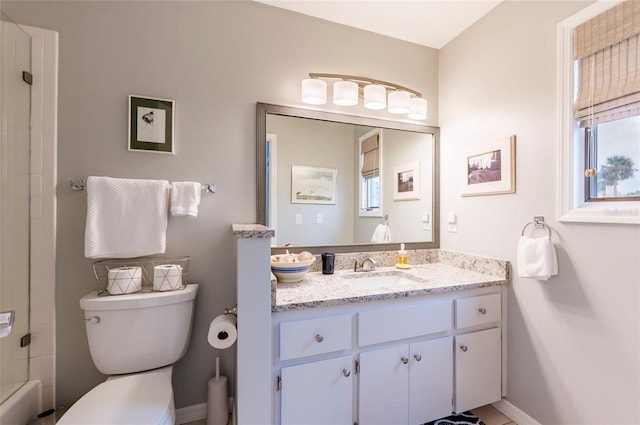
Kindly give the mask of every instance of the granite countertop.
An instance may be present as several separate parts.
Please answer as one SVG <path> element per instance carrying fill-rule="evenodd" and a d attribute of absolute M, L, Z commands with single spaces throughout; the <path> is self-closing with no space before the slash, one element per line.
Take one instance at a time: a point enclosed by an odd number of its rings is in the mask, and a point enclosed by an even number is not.
<path fill-rule="evenodd" d="M 379 267 L 373 272 L 354 272 L 350 270 L 340 270 L 331 275 L 324 275 L 320 272 L 308 272 L 300 283 L 277 283 L 272 279 L 272 312 L 285 311 L 327 306 L 355 303 L 458 291 L 469 289 L 508 284 L 510 266 L 507 261 L 470 256 L 458 253 L 440 252 L 441 261 L 411 265 L 411 269 L 399 269 L 393 266 Z M 406 277 L 402 281 L 391 285 L 368 288 L 357 284 L 356 280 L 362 277 L 396 275 Z"/>

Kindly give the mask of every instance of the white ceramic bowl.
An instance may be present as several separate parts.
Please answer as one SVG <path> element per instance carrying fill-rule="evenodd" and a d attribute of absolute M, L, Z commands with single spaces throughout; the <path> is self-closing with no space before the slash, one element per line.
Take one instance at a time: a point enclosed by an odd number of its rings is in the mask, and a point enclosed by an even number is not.
<path fill-rule="evenodd" d="M 315 261 L 315 256 L 313 259 L 305 261 L 287 262 L 274 262 L 272 255 L 271 270 L 279 282 L 286 283 L 293 283 L 302 281 L 305 275 Z"/>

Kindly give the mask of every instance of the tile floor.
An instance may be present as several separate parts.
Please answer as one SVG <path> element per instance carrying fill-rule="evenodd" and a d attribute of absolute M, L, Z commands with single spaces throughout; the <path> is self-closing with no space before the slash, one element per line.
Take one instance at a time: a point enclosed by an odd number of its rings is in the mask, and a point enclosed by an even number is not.
<path fill-rule="evenodd" d="M 496 409 L 496 408 L 491 405 L 487 405 L 473 410 L 471 412 L 478 417 L 487 425 L 517 425 L 516 423 Z"/>
<path fill-rule="evenodd" d="M 496 409 L 496 408 L 491 405 L 487 405 L 476 409 L 472 409 L 472 413 L 478 417 L 487 425 L 517 425 L 516 423 Z M 200 420 L 193 422 L 183 425 L 206 425 L 206 420 Z"/>

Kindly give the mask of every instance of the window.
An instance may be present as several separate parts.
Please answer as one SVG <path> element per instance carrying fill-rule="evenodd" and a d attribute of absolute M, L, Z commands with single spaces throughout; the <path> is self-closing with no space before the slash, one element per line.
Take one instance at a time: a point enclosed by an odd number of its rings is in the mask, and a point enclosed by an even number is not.
<path fill-rule="evenodd" d="M 640 116 L 636 116 L 588 127 L 583 130 L 585 145 L 585 201 L 589 202 L 602 201 L 640 201 Z"/>
<path fill-rule="evenodd" d="M 559 75 L 560 132 L 558 210 L 560 221 L 574 221 L 640 224 L 640 1 L 598 1 L 558 25 Z"/>
<path fill-rule="evenodd" d="M 382 173 L 381 157 L 382 151 L 382 129 L 374 129 L 359 137 L 359 145 L 360 195 L 359 216 L 382 217 L 382 193 L 381 189 Z"/>
<path fill-rule="evenodd" d="M 362 209 L 366 211 L 371 211 L 380 208 L 380 177 L 381 176 L 377 175 L 373 177 L 364 177 L 362 182 L 363 186 L 363 200 Z"/>

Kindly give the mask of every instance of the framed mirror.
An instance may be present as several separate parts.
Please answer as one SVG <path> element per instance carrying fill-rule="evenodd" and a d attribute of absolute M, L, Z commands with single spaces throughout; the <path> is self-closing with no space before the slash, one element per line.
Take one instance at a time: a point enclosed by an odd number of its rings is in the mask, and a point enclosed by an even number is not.
<path fill-rule="evenodd" d="M 296 251 L 307 250 L 313 253 L 394 250 L 403 242 L 408 249 L 439 248 L 439 128 L 430 126 L 368 118 L 268 104 L 257 103 L 257 213 L 256 222 L 275 229 L 275 237 L 272 241 L 272 252 L 282 252 L 286 245 L 294 246 Z"/>

